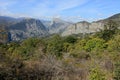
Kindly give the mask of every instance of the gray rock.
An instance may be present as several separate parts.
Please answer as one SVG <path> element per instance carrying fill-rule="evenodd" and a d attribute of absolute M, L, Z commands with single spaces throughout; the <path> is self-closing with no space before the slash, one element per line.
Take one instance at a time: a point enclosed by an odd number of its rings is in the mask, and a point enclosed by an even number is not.
<path fill-rule="evenodd" d="M 58 18 L 55 18 L 50 22 L 49 23 L 48 29 L 50 34 L 58 33 L 59 34 L 63 32 L 67 27 L 68 26 L 72 24 L 72 23 L 62 20 Z"/>
<path fill-rule="evenodd" d="M 43 37 L 48 35 L 47 29 L 45 27 L 41 22 L 40 20 L 33 19 L 29 18 L 31 19 L 27 18 L 29 19 L 25 19 L 20 22 L 13 25 L 8 28 L 9 32 L 10 31 L 12 38 L 12 40 L 19 40 L 32 37 Z"/>
<path fill-rule="evenodd" d="M 82 34 L 90 33 L 94 33 L 104 29 L 104 25 L 110 20 L 111 20 L 117 23 L 119 30 L 120 28 L 120 14 L 115 14 L 117 15 L 114 15 L 106 19 L 92 22 L 91 23 L 84 21 L 73 24 L 69 26 L 63 31 L 62 36 L 65 36 L 75 34 L 84 33 Z"/>

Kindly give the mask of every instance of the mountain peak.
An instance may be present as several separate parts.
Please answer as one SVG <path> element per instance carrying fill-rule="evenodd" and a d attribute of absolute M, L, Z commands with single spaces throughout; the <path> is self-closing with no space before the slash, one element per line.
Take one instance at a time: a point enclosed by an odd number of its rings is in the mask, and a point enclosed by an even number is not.
<path fill-rule="evenodd" d="M 117 14 L 116 14 L 108 18 L 109 19 L 113 19 L 120 18 L 120 13 L 119 13 Z"/>
<path fill-rule="evenodd" d="M 64 22 L 62 19 L 58 18 L 53 18 L 53 20 L 51 21 L 58 22 Z"/>
<path fill-rule="evenodd" d="M 86 21 L 82 21 L 77 23 L 88 23 L 88 24 L 90 23 Z"/>

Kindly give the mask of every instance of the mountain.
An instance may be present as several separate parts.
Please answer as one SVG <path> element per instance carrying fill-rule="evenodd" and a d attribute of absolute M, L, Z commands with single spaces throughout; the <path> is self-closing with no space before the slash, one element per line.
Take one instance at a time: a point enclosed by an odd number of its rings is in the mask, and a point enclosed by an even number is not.
<path fill-rule="evenodd" d="M 47 35 L 48 35 L 47 29 L 46 28 L 42 23 L 40 20 L 33 19 L 31 18 L 27 18 L 29 19 L 25 19 L 20 22 L 15 24 L 8 27 L 8 31 L 9 30 L 11 34 L 12 40 L 19 40 L 31 37 L 43 37 Z"/>
<path fill-rule="evenodd" d="M 82 33 L 83 34 L 90 33 L 94 33 L 99 31 L 103 29 L 104 29 L 104 25 L 109 21 L 111 20 L 114 21 L 120 28 L 120 14 L 115 14 L 117 15 L 114 15 L 108 18 L 102 20 L 96 21 L 90 23 L 86 21 L 82 21 L 71 25 L 69 26 L 63 31 L 62 36 L 66 36 L 69 35 Z"/>
<path fill-rule="evenodd" d="M 120 13 L 116 14 L 106 19 L 112 19 L 113 20 L 120 21 Z"/>
<path fill-rule="evenodd" d="M 86 21 L 81 21 L 83 22 L 79 22 L 72 25 L 68 26 L 64 32 L 63 31 L 62 36 L 67 36 L 68 35 L 75 34 L 84 33 L 82 34 L 91 33 L 98 32 L 99 30 L 104 28 L 104 22 L 100 21 L 102 22 L 94 22 L 90 23 Z"/>
<path fill-rule="evenodd" d="M 18 18 L 14 18 L 5 16 L 0 16 L 0 26 L 3 25 L 5 27 L 16 23 L 21 21 L 23 19 Z"/>
<path fill-rule="evenodd" d="M 115 14 L 117 15 L 114 15 L 105 19 L 92 22 L 91 23 L 86 21 L 83 21 L 76 23 L 73 24 L 73 23 L 62 20 L 58 18 L 54 18 L 52 21 L 48 21 L 42 20 L 31 18 L 13 18 L 4 16 L 0 16 L 0 40 L 3 41 L 2 38 L 3 32 L 4 34 L 7 38 L 4 39 L 8 39 L 9 39 L 13 41 L 17 41 L 28 38 L 33 37 L 44 37 L 54 33 L 61 34 L 63 36 L 65 36 L 73 34 L 77 34 L 81 33 L 83 34 L 90 33 L 94 33 L 100 31 L 102 29 L 104 29 L 104 25 L 110 20 L 115 21 L 120 27 L 120 14 Z M 10 37 L 11 35 L 11 39 Z M 5 40 L 7 41 L 9 40 Z"/>
<path fill-rule="evenodd" d="M 51 21 L 49 20 L 41 20 L 41 21 L 46 28 L 48 29 L 51 25 Z"/>
<path fill-rule="evenodd" d="M 31 18 L 27 18 L 19 19 L 18 17 L 18 19 L 7 17 L 0 17 L 0 19 L 1 25 L 0 23 L 1 28 L 0 29 L 4 29 L 9 32 L 10 32 L 12 41 L 16 41 L 24 39 L 31 37 L 43 37 L 47 35 L 48 35 L 47 29 L 46 28 L 42 23 L 41 21 L 36 19 Z"/>
<path fill-rule="evenodd" d="M 10 33 L 3 29 L 0 29 L 0 43 L 5 43 L 11 41 L 11 37 Z"/>
<path fill-rule="evenodd" d="M 63 32 L 67 27 L 68 26 L 72 24 L 72 23 L 62 20 L 58 18 L 55 18 L 51 21 L 44 21 L 43 24 L 47 27 L 50 34 L 59 33 L 59 34 Z"/>

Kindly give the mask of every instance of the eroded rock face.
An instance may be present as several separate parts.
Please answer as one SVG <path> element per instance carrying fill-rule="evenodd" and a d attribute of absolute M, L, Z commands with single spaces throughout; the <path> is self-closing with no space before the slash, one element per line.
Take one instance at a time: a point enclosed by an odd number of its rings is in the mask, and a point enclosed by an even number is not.
<path fill-rule="evenodd" d="M 11 35 L 8 31 L 1 29 L 0 30 L 0 43 L 6 43 L 11 41 Z"/>
<path fill-rule="evenodd" d="M 62 20 L 58 18 L 56 18 L 52 20 L 48 28 L 50 34 L 58 33 L 59 34 L 63 32 L 68 26 L 72 24 L 72 23 Z"/>
<path fill-rule="evenodd" d="M 56 18 L 52 20 L 54 21 L 42 21 L 41 23 L 41 20 L 30 18 L 12 18 L 8 17 L 0 16 L 0 31 L 2 27 L 3 28 L 8 32 L 10 33 L 12 41 L 17 41 L 28 38 L 33 37 L 44 37 L 54 33 L 61 34 L 63 36 L 65 36 L 73 34 L 77 34 L 81 33 L 83 34 L 90 33 L 94 33 L 100 31 L 102 29 L 104 29 L 104 25 L 105 25 L 107 21 L 112 20 L 116 22 L 119 26 L 118 27 L 120 30 L 120 14 L 115 14 L 117 15 L 114 15 L 106 19 L 97 21 L 90 23 L 86 21 L 79 22 L 74 24 L 70 22 L 64 21 L 60 19 Z"/>
<path fill-rule="evenodd" d="M 108 18 L 102 20 L 96 21 L 95 21 L 91 23 L 84 21 L 77 23 L 74 24 L 69 26 L 63 31 L 62 36 L 65 36 L 73 34 L 86 33 L 94 33 L 99 31 L 103 29 L 104 29 L 104 25 L 110 20 L 114 21 L 117 25 L 119 30 L 120 28 L 120 13 L 118 14 L 116 14 Z"/>
<path fill-rule="evenodd" d="M 86 33 L 91 33 L 99 31 L 99 29 L 102 29 L 104 24 L 100 22 L 95 22 L 91 23 L 84 21 L 82 22 L 81 22 L 68 26 L 66 29 L 62 34 L 62 36 L 70 35 L 73 34 Z"/>
<path fill-rule="evenodd" d="M 11 40 L 13 41 L 17 41 L 28 38 L 33 37 L 43 37 L 48 35 L 49 34 L 46 28 L 40 20 L 31 18 L 14 18 L 2 16 L 0 16 L 0 27 L 1 25 L 0 30 L 3 28 L 11 34 Z"/>
<path fill-rule="evenodd" d="M 20 22 L 13 25 L 9 27 L 9 30 L 11 34 L 12 40 L 14 41 L 18 40 L 16 41 L 23 39 L 31 37 L 43 37 L 47 35 L 48 35 L 47 29 L 45 27 L 41 22 L 40 20 L 32 19 L 25 19 Z"/>
<path fill-rule="evenodd" d="M 78 23 L 74 24 L 73 24 L 67 27 L 65 30 L 62 34 L 62 36 L 64 36 L 74 34 L 84 33 L 89 32 L 89 25 L 91 24 L 85 21 L 81 22 Z"/>
<path fill-rule="evenodd" d="M 106 23 L 102 22 L 92 22 L 89 26 L 89 33 L 92 33 L 97 32 L 104 29 L 104 24 Z"/>

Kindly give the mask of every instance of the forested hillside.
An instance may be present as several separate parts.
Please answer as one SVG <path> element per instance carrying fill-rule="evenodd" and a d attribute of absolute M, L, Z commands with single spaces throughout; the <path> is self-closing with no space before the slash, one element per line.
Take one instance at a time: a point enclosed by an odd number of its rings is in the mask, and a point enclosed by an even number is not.
<path fill-rule="evenodd" d="M 120 80 L 120 31 L 118 28 L 119 26 L 113 21 L 108 21 L 106 25 L 104 25 L 104 29 L 99 32 L 93 33 L 95 34 L 86 34 L 82 36 L 78 34 L 77 36 L 73 35 L 62 37 L 61 36 L 56 34 L 52 36 L 45 38 L 39 38 L 35 37 L 33 38 L 29 38 L 19 42 L 11 42 L 3 44 L 2 42 L 0 45 L 0 80 Z"/>

